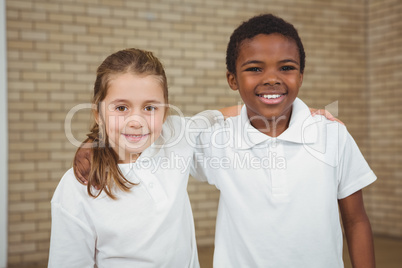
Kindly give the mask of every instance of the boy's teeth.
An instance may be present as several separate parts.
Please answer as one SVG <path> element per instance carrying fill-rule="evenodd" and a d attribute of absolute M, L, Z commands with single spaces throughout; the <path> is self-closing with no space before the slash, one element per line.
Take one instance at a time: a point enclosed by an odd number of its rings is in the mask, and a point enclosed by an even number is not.
<path fill-rule="evenodd" d="M 275 99 L 280 97 L 282 95 L 278 94 L 275 94 L 271 95 L 260 95 L 264 98 L 269 99 Z"/>

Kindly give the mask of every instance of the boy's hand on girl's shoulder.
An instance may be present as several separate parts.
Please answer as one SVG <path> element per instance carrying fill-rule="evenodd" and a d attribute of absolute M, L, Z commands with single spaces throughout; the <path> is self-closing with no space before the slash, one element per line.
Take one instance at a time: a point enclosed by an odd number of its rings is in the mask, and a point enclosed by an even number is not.
<path fill-rule="evenodd" d="M 324 109 L 321 109 L 309 108 L 312 116 L 318 115 L 322 115 L 326 117 L 327 119 L 331 121 L 335 121 L 343 125 L 345 124 L 340 120 L 336 118 L 328 111 Z"/>
<path fill-rule="evenodd" d="M 76 153 L 73 161 L 73 165 L 74 173 L 78 181 L 83 184 L 87 185 L 88 183 L 89 175 L 91 167 L 92 149 L 90 146 L 83 146 L 79 147 Z M 83 144 L 85 145 L 87 143 L 91 141 L 86 141 L 87 142 Z"/>

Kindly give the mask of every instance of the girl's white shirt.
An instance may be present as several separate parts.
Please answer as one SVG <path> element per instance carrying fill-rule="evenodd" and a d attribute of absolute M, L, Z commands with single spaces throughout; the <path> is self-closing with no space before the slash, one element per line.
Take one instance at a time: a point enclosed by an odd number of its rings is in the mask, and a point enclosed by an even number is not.
<path fill-rule="evenodd" d="M 187 191 L 187 186 L 190 170 L 194 170 L 193 163 L 195 147 L 193 143 L 201 132 L 221 114 L 217 111 L 205 111 L 192 118 L 184 118 L 176 116 L 170 116 L 164 125 L 161 137 L 150 147 L 145 150 L 134 164 L 118 164 L 127 179 L 138 184 L 132 187 L 130 192 L 115 191 L 118 200 L 112 200 L 103 191 L 98 198 L 89 197 L 86 187 L 78 182 L 72 169 L 67 171 L 58 185 L 51 202 L 52 216 L 51 240 L 48 267 L 108 267 L 199 267 L 192 211 Z"/>

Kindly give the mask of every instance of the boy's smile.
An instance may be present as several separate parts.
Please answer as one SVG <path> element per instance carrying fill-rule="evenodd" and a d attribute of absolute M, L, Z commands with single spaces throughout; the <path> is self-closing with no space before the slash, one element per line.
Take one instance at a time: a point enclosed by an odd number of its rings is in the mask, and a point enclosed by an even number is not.
<path fill-rule="evenodd" d="M 300 71 L 300 59 L 297 45 L 293 40 L 276 33 L 274 34 L 260 34 L 250 39 L 244 41 L 240 46 L 239 56 L 236 61 L 236 75 L 228 72 L 227 75 L 228 83 L 233 90 L 238 90 L 247 108 L 247 113 L 251 123 L 254 127 L 271 136 L 279 136 L 287 127 L 289 122 L 292 109 L 292 105 L 297 95 L 303 79 L 303 75 Z"/>

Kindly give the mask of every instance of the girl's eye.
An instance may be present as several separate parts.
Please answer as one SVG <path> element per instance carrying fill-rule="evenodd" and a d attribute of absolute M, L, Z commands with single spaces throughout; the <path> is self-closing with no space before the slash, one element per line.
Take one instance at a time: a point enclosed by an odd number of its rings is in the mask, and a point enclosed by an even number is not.
<path fill-rule="evenodd" d="M 150 112 L 155 110 L 157 108 L 153 106 L 147 106 L 143 109 L 146 111 L 150 111 Z"/>
<path fill-rule="evenodd" d="M 258 72 L 261 71 L 261 68 L 255 67 L 249 67 L 251 68 L 247 68 L 246 71 L 254 72 Z"/>
<path fill-rule="evenodd" d="M 123 112 L 128 110 L 127 107 L 123 106 L 120 106 L 116 107 L 116 110 L 120 112 Z"/>
<path fill-rule="evenodd" d="M 282 69 L 280 70 L 287 71 L 293 70 L 297 69 L 293 66 L 284 66 L 280 68 Z"/>

